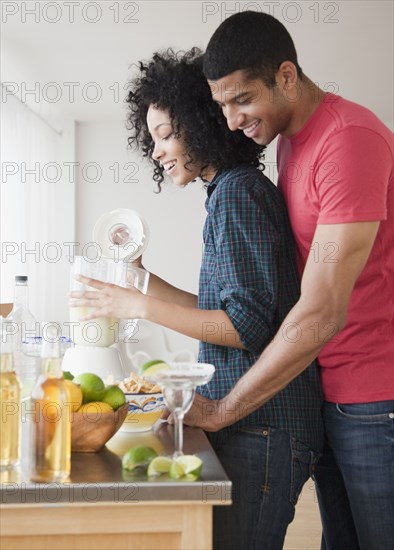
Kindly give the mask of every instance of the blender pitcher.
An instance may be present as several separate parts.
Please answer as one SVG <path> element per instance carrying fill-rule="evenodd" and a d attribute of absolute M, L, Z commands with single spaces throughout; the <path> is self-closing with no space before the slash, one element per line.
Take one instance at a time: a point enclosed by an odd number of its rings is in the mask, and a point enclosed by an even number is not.
<path fill-rule="evenodd" d="M 94 289 L 76 280 L 74 275 L 79 274 L 102 281 L 128 288 L 134 287 L 143 293 L 147 292 L 149 273 L 142 268 L 135 267 L 131 262 L 139 257 L 146 248 L 149 237 L 149 232 L 147 224 L 137 212 L 127 209 L 117 209 L 102 215 L 97 221 L 93 230 L 93 239 L 99 247 L 103 255 L 98 259 L 94 260 L 81 256 L 70 258 L 71 264 L 71 290 L 81 291 Z M 131 335 L 135 328 L 137 320 L 120 320 L 116 318 L 99 318 L 88 321 L 80 321 L 80 318 L 88 314 L 92 308 L 84 307 L 70 308 L 71 329 L 74 334 L 70 336 L 76 345 L 84 346 L 107 347 Z"/>
<path fill-rule="evenodd" d="M 93 308 L 81 306 L 79 307 L 70 307 L 70 334 L 71 338 L 76 345 L 83 346 L 87 346 L 108 347 L 118 341 L 119 333 L 119 320 L 113 317 L 109 318 L 102 317 L 87 321 L 80 321 L 80 319 L 95 309 Z M 82 256 L 76 256 L 69 259 L 71 263 L 71 268 L 70 291 L 95 291 L 95 289 L 87 285 L 76 280 L 75 277 L 78 274 L 105 282 L 116 284 L 120 286 L 126 286 L 126 273 L 123 262 L 116 263 L 106 258 L 102 258 L 94 261 Z"/>

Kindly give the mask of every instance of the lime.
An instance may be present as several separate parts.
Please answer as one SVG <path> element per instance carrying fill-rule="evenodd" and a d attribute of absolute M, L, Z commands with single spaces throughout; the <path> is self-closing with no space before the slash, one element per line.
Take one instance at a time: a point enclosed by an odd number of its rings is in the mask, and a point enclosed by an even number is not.
<path fill-rule="evenodd" d="M 126 398 L 124 393 L 119 387 L 115 385 L 111 385 L 106 388 L 102 401 L 110 405 L 115 412 L 119 408 L 126 403 Z"/>
<path fill-rule="evenodd" d="M 169 475 L 171 479 L 177 479 L 184 478 L 185 480 L 194 481 L 198 479 L 201 474 L 202 468 L 202 460 L 198 457 L 194 455 L 182 455 L 174 460 L 169 471 Z"/>
<path fill-rule="evenodd" d="M 64 383 L 69 393 L 71 410 L 75 412 L 81 407 L 83 399 L 82 391 L 79 385 L 75 384 L 72 380 L 66 379 Z"/>
<path fill-rule="evenodd" d="M 163 360 L 159 359 L 155 359 L 144 363 L 141 368 L 141 371 L 142 373 L 149 368 L 154 365 L 159 364 L 164 362 Z"/>
<path fill-rule="evenodd" d="M 91 414 L 95 414 L 97 415 L 103 413 L 113 413 L 113 411 L 112 407 L 108 404 L 101 401 L 94 401 L 92 402 L 86 403 L 81 406 L 78 410 L 78 412 L 86 413 Z"/>
<path fill-rule="evenodd" d="M 80 385 L 83 395 L 83 402 L 86 403 L 94 401 L 102 401 L 105 391 L 105 387 L 104 383 L 100 377 L 94 374 L 90 373 L 85 373 L 78 376 L 73 380 L 76 384 Z"/>
<path fill-rule="evenodd" d="M 74 375 L 72 375 L 72 373 L 68 371 L 63 371 L 63 376 L 64 380 L 72 380 L 74 379 Z"/>
<path fill-rule="evenodd" d="M 153 376 L 154 375 L 158 372 L 164 370 L 169 370 L 171 367 L 167 364 L 163 362 L 161 362 L 153 365 L 143 371 L 142 376 L 145 377 Z"/>
<path fill-rule="evenodd" d="M 171 465 L 169 472 L 169 476 L 170 478 L 175 480 L 179 479 L 185 475 L 185 473 L 182 465 L 178 463 L 174 460 Z"/>
<path fill-rule="evenodd" d="M 168 473 L 171 467 L 173 462 L 171 458 L 164 456 L 158 456 L 151 461 L 148 467 L 147 473 L 148 477 L 160 475 L 164 473 Z"/>
<path fill-rule="evenodd" d="M 134 446 L 129 449 L 124 455 L 122 459 L 122 468 L 131 471 L 138 467 L 147 467 L 154 458 L 158 456 L 156 451 L 153 448 L 145 446 Z"/>

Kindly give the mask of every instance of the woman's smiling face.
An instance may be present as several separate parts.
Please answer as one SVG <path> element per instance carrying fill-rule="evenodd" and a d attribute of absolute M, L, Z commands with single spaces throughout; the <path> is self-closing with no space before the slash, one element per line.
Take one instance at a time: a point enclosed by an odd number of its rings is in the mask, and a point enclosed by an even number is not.
<path fill-rule="evenodd" d="M 199 164 L 188 163 L 185 145 L 182 139 L 175 136 L 171 120 L 168 111 L 159 109 L 150 104 L 147 114 L 147 125 L 154 144 L 154 150 L 152 154 L 152 158 L 160 163 L 164 168 L 165 173 L 170 177 L 176 185 L 183 187 L 195 179 L 200 176 L 201 168 Z"/>

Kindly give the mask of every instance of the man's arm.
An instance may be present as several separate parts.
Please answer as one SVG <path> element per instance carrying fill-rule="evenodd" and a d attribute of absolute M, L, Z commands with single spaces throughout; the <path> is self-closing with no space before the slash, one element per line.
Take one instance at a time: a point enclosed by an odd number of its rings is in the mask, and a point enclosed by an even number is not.
<path fill-rule="evenodd" d="M 344 327 L 349 302 L 354 285 L 366 263 L 372 248 L 379 226 L 379 222 L 354 223 L 317 226 L 312 245 L 301 283 L 301 297 L 286 317 L 273 340 L 266 348 L 257 362 L 238 382 L 226 397 L 216 402 L 199 399 L 184 419 L 187 424 L 200 426 L 209 431 L 216 431 L 241 419 L 261 406 L 287 385 L 310 364 L 327 342 Z"/>

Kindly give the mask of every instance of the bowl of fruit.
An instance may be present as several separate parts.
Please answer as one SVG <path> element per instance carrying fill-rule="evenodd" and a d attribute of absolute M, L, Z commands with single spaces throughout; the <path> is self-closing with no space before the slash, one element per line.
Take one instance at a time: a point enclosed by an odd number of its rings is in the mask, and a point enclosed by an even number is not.
<path fill-rule="evenodd" d="M 106 386 L 100 377 L 91 373 L 84 373 L 75 378 L 69 373 L 64 373 L 66 385 L 70 396 L 71 408 L 71 452 L 99 452 L 119 429 L 127 416 L 128 406 L 124 392 L 116 385 Z"/>

